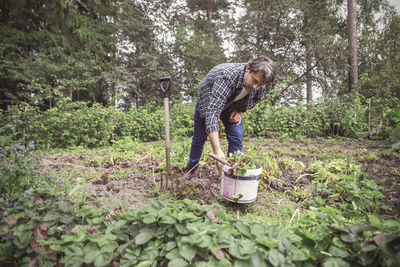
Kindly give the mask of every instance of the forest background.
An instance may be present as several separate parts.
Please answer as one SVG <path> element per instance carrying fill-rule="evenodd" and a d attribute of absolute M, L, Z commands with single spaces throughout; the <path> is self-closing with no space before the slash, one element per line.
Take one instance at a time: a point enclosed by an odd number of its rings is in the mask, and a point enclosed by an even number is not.
<path fill-rule="evenodd" d="M 346 1 L 300 1 L 296 0 L 270 1 L 187 0 L 143 1 L 103 1 L 63 0 L 19 1 L 2 1 L 0 8 L 0 96 L 0 107 L 6 115 L 2 121 L 2 133 L 9 137 L 0 143 L 6 143 L 11 139 L 28 139 L 54 146 L 108 144 L 114 139 L 128 135 L 147 140 L 160 139 L 163 134 L 161 109 L 163 94 L 159 88 L 159 78 L 177 73 L 170 95 L 172 105 L 172 117 L 176 125 L 187 126 L 182 134 L 191 136 L 190 119 L 196 99 L 198 84 L 212 67 L 222 62 L 246 62 L 259 55 L 267 55 L 277 63 L 278 71 L 275 88 L 258 110 L 258 119 L 249 121 L 246 130 L 250 135 L 271 135 L 275 132 L 292 134 L 357 136 L 373 129 L 377 134 L 387 127 L 391 130 L 398 125 L 398 111 L 400 92 L 400 16 L 387 0 L 363 0 L 356 3 L 357 32 L 350 33 L 348 21 L 348 6 Z M 112 127 L 100 137 L 89 137 L 98 134 L 88 132 L 84 139 L 76 137 L 72 125 L 76 125 L 77 130 L 85 132 L 81 116 L 90 112 L 81 110 L 96 105 L 105 115 L 87 128 Z M 351 56 L 355 54 L 357 70 L 355 83 L 349 79 Z M 355 52 L 349 49 L 349 34 L 355 35 Z M 53 111 L 51 122 L 43 120 L 58 103 L 60 112 Z M 142 119 L 147 114 L 158 124 L 149 129 L 149 120 Z M 123 129 L 115 125 L 126 124 L 127 119 L 132 123 Z M 91 109 L 97 118 L 101 112 L 95 108 Z M 62 145 L 67 135 L 74 139 Z M 134 113 L 130 118 L 125 111 Z M 78 109 L 84 113 L 76 115 Z M 146 129 L 141 132 L 139 125 Z M 298 111 L 292 112 L 290 106 Z M 390 131 L 382 135 L 389 136 Z"/>

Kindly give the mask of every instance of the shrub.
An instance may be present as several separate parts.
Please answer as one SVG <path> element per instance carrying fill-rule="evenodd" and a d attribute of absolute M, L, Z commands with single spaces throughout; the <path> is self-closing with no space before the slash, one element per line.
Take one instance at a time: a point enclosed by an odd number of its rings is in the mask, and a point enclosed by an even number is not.
<path fill-rule="evenodd" d="M 36 177 L 37 174 L 36 169 L 37 164 L 37 160 L 34 153 L 34 145 L 32 141 L 26 146 L 19 144 L 12 144 L 9 146 L 4 147 L 0 147 L 0 195 L 7 194 L 5 195 L 11 196 L 17 193 L 25 191 Z"/>
<path fill-rule="evenodd" d="M 113 107 L 104 107 L 97 103 L 89 107 L 89 103 L 81 102 L 72 102 L 69 98 L 60 100 L 54 108 L 41 112 L 37 108 L 24 105 L 11 107 L 8 111 L 2 112 L 0 123 L 0 145 L 5 145 L 11 142 L 21 142 L 35 140 L 40 147 L 56 147 L 65 148 L 75 146 L 97 147 L 109 145 L 114 141 L 128 137 L 141 141 L 156 141 L 164 138 L 164 111 L 162 106 L 156 106 L 152 102 L 140 108 L 133 108 L 126 112 L 121 111 Z M 244 134 L 248 136 L 289 136 L 293 137 L 304 136 L 329 136 L 336 135 L 348 137 L 357 137 L 367 132 L 367 106 L 358 95 L 351 94 L 343 96 L 340 100 L 329 100 L 316 105 L 279 106 L 274 108 L 268 99 L 264 100 L 249 111 L 244 113 Z M 172 138 L 192 135 L 194 106 L 192 105 L 174 104 L 170 110 L 170 134 Z M 398 127 L 399 115 L 395 108 L 389 109 L 388 103 L 376 101 L 375 110 L 386 110 L 380 115 L 382 119 L 388 125 L 386 137 L 390 137 L 390 132 Z"/>
<path fill-rule="evenodd" d="M 309 105 L 303 104 L 295 106 L 284 106 L 274 107 L 270 105 L 268 101 L 263 101 L 250 111 L 245 113 L 245 132 L 250 135 L 262 136 L 265 135 L 274 135 L 303 136 L 307 135 L 316 136 L 329 136 L 336 135 L 348 137 L 357 137 L 366 131 L 366 106 L 361 104 L 361 98 L 357 95 L 344 95 L 341 100 L 337 100 L 325 101 L 316 105 Z"/>

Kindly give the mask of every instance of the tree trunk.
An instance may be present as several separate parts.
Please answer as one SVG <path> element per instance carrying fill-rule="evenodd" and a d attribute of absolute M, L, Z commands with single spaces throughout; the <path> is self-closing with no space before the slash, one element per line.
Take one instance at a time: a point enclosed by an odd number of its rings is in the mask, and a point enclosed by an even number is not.
<path fill-rule="evenodd" d="M 304 8 L 303 13 L 303 45 L 305 52 L 305 60 L 306 66 L 305 70 L 306 92 L 306 99 L 307 103 L 312 103 L 312 74 L 311 70 L 312 60 L 312 56 L 309 37 L 310 34 L 309 29 L 310 31 L 309 18 L 309 13 L 306 5 Z"/>
<path fill-rule="evenodd" d="M 356 10 L 357 4 L 356 0 L 347 0 L 348 6 L 348 34 L 349 56 L 349 91 L 351 92 L 355 87 L 358 81 L 358 77 L 357 56 L 357 37 L 356 18 L 356 14 L 357 14 Z"/>

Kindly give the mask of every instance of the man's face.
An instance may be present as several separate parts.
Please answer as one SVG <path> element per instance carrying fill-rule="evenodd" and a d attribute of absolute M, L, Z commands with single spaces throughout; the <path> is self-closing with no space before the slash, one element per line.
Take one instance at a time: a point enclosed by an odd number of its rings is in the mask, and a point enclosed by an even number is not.
<path fill-rule="evenodd" d="M 256 89 L 260 87 L 265 84 L 265 81 L 262 73 L 260 72 L 250 72 L 250 68 L 248 66 L 245 71 L 244 77 L 243 80 L 243 86 L 244 86 L 246 90 L 251 91 Z"/>

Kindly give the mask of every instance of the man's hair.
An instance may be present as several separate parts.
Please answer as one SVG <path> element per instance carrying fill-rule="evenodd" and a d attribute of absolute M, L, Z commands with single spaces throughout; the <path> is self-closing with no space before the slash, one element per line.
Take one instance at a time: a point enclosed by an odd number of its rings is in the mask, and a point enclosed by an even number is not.
<path fill-rule="evenodd" d="M 269 89 L 273 86 L 276 73 L 276 69 L 274 61 L 273 61 L 269 58 L 265 56 L 260 56 L 247 63 L 246 67 L 249 67 L 250 71 L 250 72 L 254 72 L 256 73 L 260 72 L 263 73 L 267 88 Z"/>

